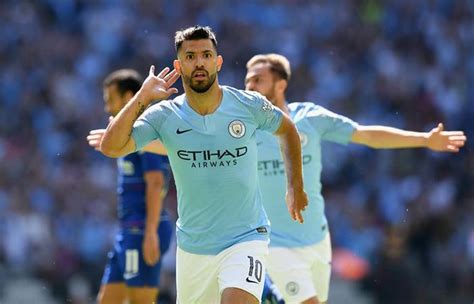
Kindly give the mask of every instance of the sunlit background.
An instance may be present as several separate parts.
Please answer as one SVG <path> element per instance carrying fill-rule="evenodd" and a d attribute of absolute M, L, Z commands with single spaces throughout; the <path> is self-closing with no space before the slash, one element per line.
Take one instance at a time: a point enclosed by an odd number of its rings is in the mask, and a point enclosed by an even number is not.
<path fill-rule="evenodd" d="M 447 303 L 472 303 L 474 299 L 474 155 L 472 151 L 474 120 L 474 0 L 313 1 L 139 0 L 35 0 L 1 0 L 0 8 L 0 303 L 93 303 L 117 224 L 115 210 L 116 163 L 88 147 L 85 139 L 90 129 L 106 126 L 107 116 L 103 110 L 101 82 L 108 73 L 117 68 L 134 68 L 145 74 L 152 63 L 160 67 L 170 66 L 175 57 L 173 39 L 176 30 L 197 24 L 211 26 L 217 34 L 219 52 L 224 58 L 224 65 L 219 77 L 220 83 L 242 88 L 246 61 L 258 53 L 278 52 L 290 58 L 293 74 L 288 93 L 289 101 L 312 101 L 364 124 L 380 124 L 420 131 L 428 131 L 442 121 L 449 130 L 463 130 L 468 136 L 467 146 L 458 154 L 436 154 L 424 149 L 389 151 L 376 151 L 354 145 L 343 147 L 332 144 L 324 146 L 323 186 L 334 251 L 333 279 L 329 301 L 334 304 Z M 174 303 L 174 258 L 172 250 L 165 258 L 160 303 Z M 166 199 L 166 207 L 175 215 L 176 199 L 173 188 Z"/>

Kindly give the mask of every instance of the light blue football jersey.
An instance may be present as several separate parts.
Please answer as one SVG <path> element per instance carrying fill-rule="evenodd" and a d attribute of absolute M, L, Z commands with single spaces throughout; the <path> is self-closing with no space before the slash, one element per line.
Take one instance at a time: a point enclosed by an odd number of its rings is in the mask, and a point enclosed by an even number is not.
<path fill-rule="evenodd" d="M 172 100 L 163 101 L 150 107 L 134 124 L 132 135 L 138 150 L 153 139 L 160 139 L 167 150 L 177 189 L 178 204 L 177 239 L 179 248 L 190 253 L 214 255 L 239 242 L 255 240 L 268 240 L 270 231 L 269 222 L 263 206 L 258 182 L 256 134 L 257 129 L 265 130 L 274 133 L 279 127 L 282 120 L 282 113 L 260 94 L 222 86 L 223 92 L 222 102 L 215 112 L 204 116 L 197 113 L 188 105 L 184 94 Z"/>
<path fill-rule="evenodd" d="M 293 221 L 289 214 L 285 203 L 286 187 L 286 179 L 283 161 L 280 152 L 278 140 L 272 136 L 259 131 L 257 133 L 258 157 L 258 172 L 264 205 L 272 226 L 270 246 L 283 247 L 298 247 L 311 245 L 323 240 L 328 230 L 326 218 L 324 212 L 324 200 L 321 194 L 321 183 L 320 179 L 322 167 L 321 156 L 321 141 L 325 140 L 343 144 L 348 144 L 357 124 L 346 117 L 333 113 L 322 107 L 308 102 L 303 103 L 292 103 L 288 105 L 291 118 L 296 125 L 301 139 L 304 185 L 310 203 L 303 214 L 304 218 L 303 224 Z"/>

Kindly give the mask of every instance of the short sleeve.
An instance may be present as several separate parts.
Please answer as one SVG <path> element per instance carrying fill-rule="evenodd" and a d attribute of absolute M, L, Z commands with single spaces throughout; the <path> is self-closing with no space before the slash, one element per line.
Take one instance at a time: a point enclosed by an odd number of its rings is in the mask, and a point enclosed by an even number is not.
<path fill-rule="evenodd" d="M 325 140 L 342 144 L 346 144 L 349 143 L 353 133 L 356 128 L 357 128 L 358 124 L 352 120 L 344 116 L 337 114 L 326 109 L 320 106 L 315 106 L 308 112 L 307 117 L 311 123 L 321 135 L 322 140 Z"/>
<path fill-rule="evenodd" d="M 134 140 L 136 146 L 136 150 L 140 150 L 144 147 L 150 142 L 157 139 L 161 139 L 159 132 L 163 123 L 166 119 L 166 113 L 163 109 L 159 104 L 155 104 L 148 108 L 135 122 L 132 129 L 132 136 Z"/>
<path fill-rule="evenodd" d="M 282 120 L 283 114 L 281 110 L 271 104 L 272 103 L 259 93 L 253 92 L 252 93 L 253 102 L 251 104 L 250 110 L 256 119 L 259 129 L 267 131 L 273 133 L 280 127 Z"/>

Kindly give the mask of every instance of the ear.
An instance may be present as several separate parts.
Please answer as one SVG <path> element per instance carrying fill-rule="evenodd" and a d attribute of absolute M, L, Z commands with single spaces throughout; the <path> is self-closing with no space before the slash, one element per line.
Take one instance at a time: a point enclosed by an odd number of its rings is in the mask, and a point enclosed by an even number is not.
<path fill-rule="evenodd" d="M 276 90 L 280 93 L 284 93 L 286 91 L 288 84 L 287 80 L 281 79 L 276 82 L 276 87 L 275 85 Z"/>
<path fill-rule="evenodd" d="M 176 70 L 178 74 L 181 74 L 181 68 L 180 61 L 177 59 L 176 58 L 173 62 L 173 66 L 175 70 Z"/>
<path fill-rule="evenodd" d="M 217 58 L 217 71 L 219 72 L 221 69 L 223 62 L 223 57 L 220 55 L 218 55 Z"/>

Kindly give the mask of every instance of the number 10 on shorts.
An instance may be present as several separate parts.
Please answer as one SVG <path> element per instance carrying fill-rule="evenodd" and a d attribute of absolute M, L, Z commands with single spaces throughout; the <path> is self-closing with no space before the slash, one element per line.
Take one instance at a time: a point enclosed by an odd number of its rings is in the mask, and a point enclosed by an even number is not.
<path fill-rule="evenodd" d="M 249 269 L 248 276 L 246 280 L 247 282 L 251 283 L 255 283 L 257 284 L 261 282 L 263 269 L 262 263 L 258 260 L 251 256 L 248 256 L 249 260 Z"/>

